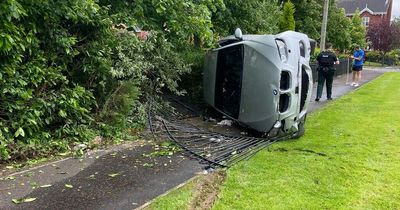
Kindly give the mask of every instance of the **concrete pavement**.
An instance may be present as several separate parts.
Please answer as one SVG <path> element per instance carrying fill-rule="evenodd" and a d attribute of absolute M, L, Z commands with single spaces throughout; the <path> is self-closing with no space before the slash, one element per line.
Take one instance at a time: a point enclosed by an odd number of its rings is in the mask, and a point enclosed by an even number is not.
<path fill-rule="evenodd" d="M 3 169 L 0 184 L 0 209 L 52 209 L 56 210 L 67 209 L 134 209 L 155 197 L 178 185 L 202 171 L 203 166 L 195 160 L 188 159 L 180 152 L 165 156 L 151 155 L 158 148 L 151 142 L 132 142 L 111 149 L 92 152 L 88 154 L 83 158 L 68 158 L 52 162 L 19 172 L 8 174 L 7 169 Z M 35 199 L 34 201 L 16 204 L 11 200 L 21 198 Z"/>

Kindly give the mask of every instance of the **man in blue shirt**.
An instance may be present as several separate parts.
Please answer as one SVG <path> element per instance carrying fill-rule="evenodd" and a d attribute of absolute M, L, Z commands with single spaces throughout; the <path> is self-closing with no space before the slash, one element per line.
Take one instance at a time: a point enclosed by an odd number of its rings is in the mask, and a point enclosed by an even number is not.
<path fill-rule="evenodd" d="M 361 72 L 363 67 L 364 57 L 364 51 L 359 48 L 361 47 L 357 46 L 356 46 L 355 50 L 352 56 L 350 57 L 354 59 L 354 62 L 352 67 L 353 75 L 353 79 L 351 85 L 352 86 L 357 87 L 359 86 L 359 82 L 361 79 Z"/>

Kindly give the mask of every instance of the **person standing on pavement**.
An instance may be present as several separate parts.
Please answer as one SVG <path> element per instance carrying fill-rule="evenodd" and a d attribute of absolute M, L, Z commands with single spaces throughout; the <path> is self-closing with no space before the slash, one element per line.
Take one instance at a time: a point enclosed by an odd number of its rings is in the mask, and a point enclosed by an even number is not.
<path fill-rule="evenodd" d="M 352 68 L 353 74 L 351 86 L 358 87 L 361 79 L 361 72 L 363 68 L 364 58 L 364 51 L 358 46 L 356 46 L 353 55 L 350 57 L 354 60 Z"/>
<path fill-rule="evenodd" d="M 340 63 L 335 54 L 332 50 L 331 48 L 331 44 L 327 42 L 326 46 L 326 50 L 325 50 L 321 52 L 320 53 L 317 58 L 318 66 L 317 70 L 318 72 L 318 78 L 317 95 L 315 101 L 319 101 L 322 95 L 323 87 L 326 80 L 326 82 L 327 101 L 328 100 L 332 100 L 332 87 L 334 74 L 336 69 L 334 68 L 334 64 L 338 64 Z"/>

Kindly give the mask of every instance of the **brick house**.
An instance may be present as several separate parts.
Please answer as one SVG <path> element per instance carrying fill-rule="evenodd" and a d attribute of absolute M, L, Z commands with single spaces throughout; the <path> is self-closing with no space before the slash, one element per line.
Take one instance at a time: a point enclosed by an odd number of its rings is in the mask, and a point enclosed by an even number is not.
<path fill-rule="evenodd" d="M 337 0 L 337 7 L 345 9 L 346 16 L 350 18 L 354 15 L 357 8 L 360 12 L 360 15 L 362 19 L 362 24 L 367 27 L 371 24 L 379 24 L 383 22 L 390 22 L 391 17 L 393 0 Z"/>

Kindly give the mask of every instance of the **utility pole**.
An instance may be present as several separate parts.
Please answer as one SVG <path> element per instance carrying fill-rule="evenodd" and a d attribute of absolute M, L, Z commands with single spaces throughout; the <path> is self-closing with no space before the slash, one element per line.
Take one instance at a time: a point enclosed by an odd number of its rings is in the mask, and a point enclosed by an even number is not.
<path fill-rule="evenodd" d="M 325 50 L 325 48 L 326 32 L 328 16 L 329 0 L 324 0 L 323 17 L 321 29 L 321 34 L 320 47 L 321 51 Z"/>

